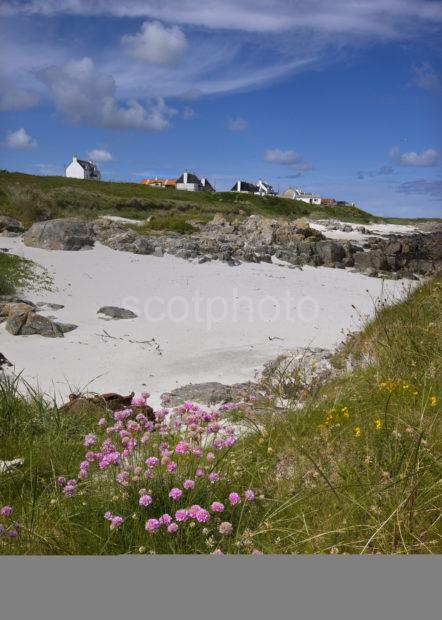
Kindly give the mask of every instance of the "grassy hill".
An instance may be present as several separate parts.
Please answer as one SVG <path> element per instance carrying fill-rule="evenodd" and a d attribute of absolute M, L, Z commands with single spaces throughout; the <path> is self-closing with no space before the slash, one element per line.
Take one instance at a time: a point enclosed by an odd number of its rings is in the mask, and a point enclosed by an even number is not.
<path fill-rule="evenodd" d="M 379 219 L 360 209 L 350 206 L 322 207 L 276 197 L 263 197 L 225 192 L 211 194 L 159 189 L 131 183 L 83 181 L 61 177 L 38 176 L 2 171 L 0 175 L 0 213 L 19 218 L 27 226 L 38 220 L 58 217 L 77 216 L 92 218 L 105 214 L 111 214 L 140 219 L 153 215 L 160 221 L 163 228 L 180 229 L 180 224 L 190 219 L 209 220 L 218 212 L 228 216 L 245 216 L 255 213 L 272 217 L 295 218 L 305 216 L 317 219 L 331 218 L 364 224 Z"/>

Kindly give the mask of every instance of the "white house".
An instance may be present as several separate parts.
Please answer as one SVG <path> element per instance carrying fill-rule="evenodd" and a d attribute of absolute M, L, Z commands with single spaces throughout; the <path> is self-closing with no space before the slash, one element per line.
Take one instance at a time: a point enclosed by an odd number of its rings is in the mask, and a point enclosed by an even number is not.
<path fill-rule="evenodd" d="M 258 195 L 276 195 L 276 193 L 271 185 L 260 180 L 256 184 L 252 183 L 246 181 L 238 180 L 230 190 L 232 192 L 242 193 L 246 193 Z"/>
<path fill-rule="evenodd" d="M 316 194 L 305 192 L 299 188 L 289 188 L 283 193 L 283 197 L 284 197 L 305 202 L 305 203 L 319 205 L 321 204 L 321 196 Z"/>
<path fill-rule="evenodd" d="M 213 192 L 215 191 L 209 181 L 205 178 L 200 179 L 194 174 L 186 171 L 177 179 L 176 184 L 176 189 L 178 190 L 191 191 L 195 192 L 200 191 Z"/>
<path fill-rule="evenodd" d="M 65 173 L 66 177 L 81 179 L 101 180 L 101 174 L 98 168 L 94 163 L 90 161 L 82 160 L 78 159 L 77 156 L 73 156 L 72 161 L 66 166 Z"/>

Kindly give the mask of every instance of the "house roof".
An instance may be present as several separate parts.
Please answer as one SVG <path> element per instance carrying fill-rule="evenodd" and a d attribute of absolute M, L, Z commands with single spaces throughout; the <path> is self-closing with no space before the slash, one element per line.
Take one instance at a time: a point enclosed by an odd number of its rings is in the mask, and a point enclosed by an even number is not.
<path fill-rule="evenodd" d="M 77 159 L 77 162 L 81 165 L 83 169 L 89 172 L 95 173 L 98 170 L 96 165 L 89 161 Z"/>
<path fill-rule="evenodd" d="M 187 173 L 187 183 L 201 184 L 200 183 L 202 182 L 200 180 L 195 174 L 191 173 Z M 176 182 L 179 183 L 184 183 L 184 172 L 177 180 Z"/>
<path fill-rule="evenodd" d="M 258 186 L 252 183 L 244 181 L 240 181 L 240 187 L 241 191 L 253 193 L 258 192 L 259 189 Z M 236 182 L 230 191 L 237 191 L 237 182 Z"/>

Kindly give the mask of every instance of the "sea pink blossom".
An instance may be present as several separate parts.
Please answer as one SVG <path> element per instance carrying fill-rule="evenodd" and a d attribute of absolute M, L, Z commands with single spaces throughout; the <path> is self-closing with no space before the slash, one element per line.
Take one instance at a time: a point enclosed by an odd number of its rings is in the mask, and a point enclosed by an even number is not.
<path fill-rule="evenodd" d="M 169 493 L 169 497 L 173 499 L 173 501 L 177 501 L 181 498 L 182 494 L 182 493 L 181 489 L 175 487 L 171 489 Z"/>
<path fill-rule="evenodd" d="M 132 398 L 131 404 L 136 407 L 143 407 L 146 403 L 146 399 L 143 395 L 139 395 Z"/>
<path fill-rule="evenodd" d="M 178 529 L 178 524 L 173 522 L 168 525 L 167 530 L 170 533 L 175 533 Z"/>
<path fill-rule="evenodd" d="M 7 504 L 0 509 L 0 515 L 3 516 L 7 516 L 7 517 L 11 516 L 13 512 L 13 508 Z"/>
<path fill-rule="evenodd" d="M 84 439 L 84 445 L 87 449 L 88 448 L 92 446 L 96 443 L 97 439 L 96 435 L 92 434 L 87 434 Z"/>
<path fill-rule="evenodd" d="M 152 502 L 152 498 L 150 495 L 146 494 L 142 495 L 141 495 L 139 499 L 139 505 L 142 507 L 148 507 Z"/>
<path fill-rule="evenodd" d="M 167 463 L 166 467 L 168 472 L 170 473 L 174 473 L 177 469 L 177 464 L 173 461 L 171 461 Z"/>
<path fill-rule="evenodd" d="M 216 501 L 211 504 L 211 509 L 213 512 L 217 512 L 219 513 L 223 512 L 225 507 L 224 506 L 221 502 Z"/>
<path fill-rule="evenodd" d="M 251 490 L 249 489 L 245 491 L 244 495 L 246 500 L 249 501 L 253 501 L 253 500 L 255 496 L 254 492 Z"/>
<path fill-rule="evenodd" d="M 151 533 L 155 533 L 160 527 L 160 525 L 161 525 L 159 520 L 155 518 L 150 518 L 152 519 L 147 520 L 145 524 L 145 530 Z"/>
<path fill-rule="evenodd" d="M 200 508 L 196 515 L 196 520 L 201 523 L 207 522 L 209 520 L 210 516 L 208 511 L 202 508 Z"/>
<path fill-rule="evenodd" d="M 190 479 L 186 479 L 183 484 L 183 488 L 187 490 L 192 489 L 193 489 L 195 485 L 195 481 Z"/>
<path fill-rule="evenodd" d="M 159 461 L 160 460 L 156 457 L 153 456 L 149 457 L 145 460 L 146 465 L 150 468 L 152 468 L 158 465 Z"/>
<path fill-rule="evenodd" d="M 229 501 L 232 506 L 236 505 L 241 502 L 241 499 L 239 494 L 235 492 L 231 492 L 228 497 Z"/>
<path fill-rule="evenodd" d="M 215 454 L 212 452 L 208 452 L 206 456 L 206 458 L 209 463 L 213 462 L 216 458 Z"/>
<path fill-rule="evenodd" d="M 189 517 L 189 511 L 186 509 L 180 509 L 175 512 L 175 520 L 179 522 L 183 522 L 187 520 Z"/>
<path fill-rule="evenodd" d="M 160 523 L 164 525 L 169 525 L 171 524 L 173 519 L 172 518 L 169 514 L 165 513 L 159 519 Z"/>
<path fill-rule="evenodd" d="M 117 528 L 122 525 L 122 524 L 124 521 L 123 517 L 119 516 L 113 516 L 111 520 L 111 522 L 110 529 L 112 530 Z"/>
<path fill-rule="evenodd" d="M 210 472 L 208 476 L 209 481 L 213 484 L 218 481 L 219 481 L 220 476 L 219 475 L 217 472 Z"/>
<path fill-rule="evenodd" d="M 189 443 L 185 441 L 181 441 L 176 445 L 175 450 L 175 452 L 179 454 L 186 454 L 190 449 Z"/>
<path fill-rule="evenodd" d="M 205 475 L 204 469 L 198 468 L 195 473 L 195 476 L 198 477 L 204 477 Z"/>

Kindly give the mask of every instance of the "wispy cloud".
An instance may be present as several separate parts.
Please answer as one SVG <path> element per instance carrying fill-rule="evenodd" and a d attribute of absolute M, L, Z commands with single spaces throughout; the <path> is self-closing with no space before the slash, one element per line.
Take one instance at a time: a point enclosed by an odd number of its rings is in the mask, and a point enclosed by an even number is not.
<path fill-rule="evenodd" d="M 389 155 L 391 160 L 396 163 L 405 166 L 428 167 L 435 166 L 439 161 L 439 155 L 438 151 L 432 148 L 427 149 L 419 153 L 414 151 L 406 152 L 401 152 L 398 146 L 392 146 L 389 151 Z"/>
<path fill-rule="evenodd" d="M 273 164 L 277 164 L 290 167 L 295 170 L 301 171 L 305 171 L 313 169 L 313 164 L 305 160 L 300 154 L 293 150 L 283 150 L 276 148 L 274 149 L 270 149 L 265 152 L 264 157 L 265 161 Z"/>
<path fill-rule="evenodd" d="M 22 150 L 27 150 L 36 148 L 38 145 L 37 140 L 31 137 L 24 128 L 20 128 L 15 131 L 11 131 L 7 133 L 6 140 L 6 146 L 10 148 Z"/>
<path fill-rule="evenodd" d="M 398 186 L 397 191 L 408 194 L 423 195 L 433 196 L 439 198 L 439 200 L 442 195 L 442 179 L 437 180 L 433 180 L 417 179 L 417 180 L 405 182 Z"/>
<path fill-rule="evenodd" d="M 23 88 L 6 79 L 2 79 L 0 82 L 0 111 L 13 111 L 25 109 L 37 105 L 40 99 L 39 95 L 31 90 Z"/>
<path fill-rule="evenodd" d="M 230 131 L 239 132 L 245 131 L 248 127 L 248 121 L 242 117 L 238 116 L 233 118 L 228 119 L 228 121 L 227 126 Z"/>
<path fill-rule="evenodd" d="M 432 65 L 428 62 L 424 62 L 421 64 L 413 67 L 413 76 L 410 85 L 414 86 L 421 89 L 428 90 L 437 90 L 441 88 L 442 84 L 439 76 L 436 72 Z"/>

